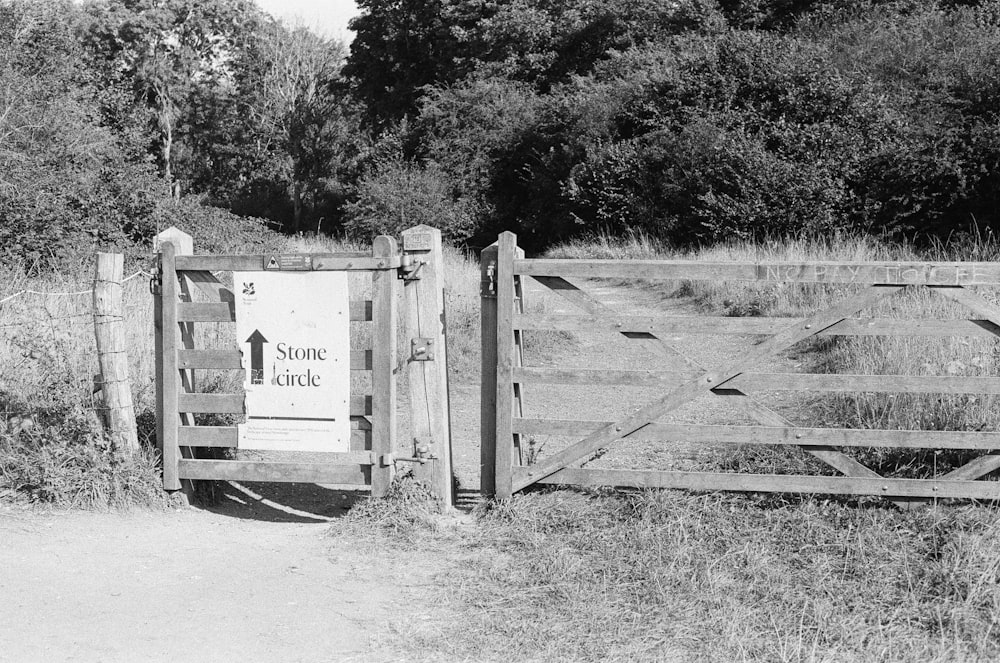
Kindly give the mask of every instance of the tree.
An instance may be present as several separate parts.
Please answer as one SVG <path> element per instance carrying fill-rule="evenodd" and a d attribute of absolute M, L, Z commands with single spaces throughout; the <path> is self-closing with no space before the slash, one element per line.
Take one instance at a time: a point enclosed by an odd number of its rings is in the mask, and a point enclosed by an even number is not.
<path fill-rule="evenodd" d="M 363 143 L 355 121 L 356 114 L 347 94 L 340 73 L 346 51 L 339 42 L 321 37 L 303 28 L 289 29 L 275 21 L 262 26 L 240 60 L 234 63 L 238 94 L 234 100 L 243 126 L 242 135 L 250 152 L 247 163 L 266 164 L 272 178 L 287 188 L 292 208 L 292 231 L 303 229 L 308 208 L 317 219 L 326 215 L 322 209 L 328 197 L 336 208 L 344 202 L 347 178 L 351 180 Z"/>
<path fill-rule="evenodd" d="M 173 155 L 178 125 L 190 108 L 191 99 L 200 90 L 217 90 L 225 87 L 230 77 L 229 65 L 244 33 L 254 28 L 262 16 L 250 0 L 104 0 L 87 4 L 86 9 L 92 20 L 87 32 L 91 48 L 96 55 L 104 58 L 111 76 L 120 71 L 131 82 L 137 99 L 148 107 L 157 133 L 159 162 L 165 179 L 172 183 L 174 176 Z"/>

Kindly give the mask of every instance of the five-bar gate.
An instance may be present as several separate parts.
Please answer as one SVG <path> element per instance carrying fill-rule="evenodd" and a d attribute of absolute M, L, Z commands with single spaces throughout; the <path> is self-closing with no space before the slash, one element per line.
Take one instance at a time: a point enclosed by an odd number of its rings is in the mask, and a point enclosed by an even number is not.
<path fill-rule="evenodd" d="M 757 397 L 766 392 L 1000 394 L 1000 378 L 990 376 L 858 375 L 764 372 L 758 366 L 810 338 L 833 335 L 938 336 L 984 336 L 993 340 L 1000 332 L 1000 308 L 975 290 L 974 286 L 1000 286 L 1000 263 L 714 263 L 693 261 L 524 259 L 513 234 L 507 233 L 483 253 L 483 351 L 483 490 L 503 499 L 536 483 L 713 490 L 882 495 L 901 503 L 912 498 L 1000 498 L 1000 482 L 978 480 L 1000 467 L 1000 436 L 994 431 L 875 430 L 798 426 Z M 614 309 L 587 290 L 591 279 L 599 279 L 844 284 L 842 300 L 806 318 L 748 318 L 694 315 L 627 315 Z M 627 444 L 641 435 L 643 439 L 683 440 L 688 445 L 720 443 L 798 446 L 837 470 L 838 476 L 659 470 L 631 468 L 593 469 L 582 466 L 605 448 Z M 628 370 L 525 366 L 522 334 L 531 330 L 566 332 L 598 331 L 652 353 L 652 357 L 674 356 L 670 370 Z M 594 420 L 569 411 L 558 418 L 529 416 L 533 385 L 602 385 L 613 395 L 625 387 L 657 388 L 657 397 L 636 403 L 615 420 Z M 883 477 L 843 451 L 849 447 L 885 447 L 971 450 L 974 460 L 931 479 Z M 973 320 L 911 320 L 857 315 L 872 310 L 906 288 L 925 288 L 973 313 Z M 700 365 L 670 345 L 674 335 L 748 335 L 763 338 L 732 359 L 713 365 Z M 704 396 L 739 403 L 755 425 L 722 425 L 664 422 L 665 418 Z M 571 315 L 530 312 L 524 307 L 524 280 L 530 277 L 576 309 Z M 570 444 L 530 460 L 522 440 L 530 435 L 571 436 Z"/>

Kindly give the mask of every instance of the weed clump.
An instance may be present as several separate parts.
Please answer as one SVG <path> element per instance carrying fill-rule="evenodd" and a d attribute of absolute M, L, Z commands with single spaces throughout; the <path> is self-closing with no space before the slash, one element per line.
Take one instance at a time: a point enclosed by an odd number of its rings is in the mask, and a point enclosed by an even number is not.
<path fill-rule="evenodd" d="M 423 535 L 437 531 L 437 516 L 440 511 L 440 504 L 429 489 L 410 474 L 399 474 L 393 481 L 385 497 L 380 499 L 372 498 L 364 500 L 354 506 L 346 516 L 335 524 L 331 534 L 335 535 L 356 533 L 369 535 L 373 533 L 396 541 L 411 541 Z"/>
<path fill-rule="evenodd" d="M 166 504 L 158 469 L 156 451 L 144 449 L 134 453 L 115 448 L 108 437 L 88 418 L 78 413 L 71 413 L 57 422 L 36 425 L 31 417 L 16 417 L 0 422 L 0 495 L 7 494 L 17 499 L 63 507 L 84 508 L 125 508 L 137 506 L 162 506 Z"/>

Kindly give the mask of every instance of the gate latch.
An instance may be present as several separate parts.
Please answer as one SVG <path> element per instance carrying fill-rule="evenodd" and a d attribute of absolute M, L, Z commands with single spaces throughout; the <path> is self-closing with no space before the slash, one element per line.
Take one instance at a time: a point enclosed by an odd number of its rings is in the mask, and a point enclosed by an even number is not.
<path fill-rule="evenodd" d="M 485 279 L 481 281 L 481 297 L 486 298 L 494 298 L 497 296 L 496 287 L 496 262 L 491 261 L 487 264 L 486 269 Z"/>
<path fill-rule="evenodd" d="M 379 456 L 379 464 L 383 467 L 403 462 L 425 464 L 429 461 L 437 458 L 434 452 L 433 438 L 414 438 L 414 449 L 412 457 L 402 457 L 391 454 L 384 454 Z"/>
<path fill-rule="evenodd" d="M 434 361 L 434 349 L 433 347 L 434 339 L 430 338 L 417 337 L 411 339 L 411 361 Z"/>
<path fill-rule="evenodd" d="M 404 254 L 401 259 L 401 265 L 399 268 L 399 278 L 405 281 L 415 281 L 421 279 L 419 272 L 426 262 L 422 260 L 416 260 L 410 255 Z"/>
<path fill-rule="evenodd" d="M 159 266 L 154 266 L 151 271 L 151 277 L 149 283 L 149 289 L 151 294 L 156 295 L 160 295 L 162 291 L 161 290 L 162 285 L 161 272 Z"/>

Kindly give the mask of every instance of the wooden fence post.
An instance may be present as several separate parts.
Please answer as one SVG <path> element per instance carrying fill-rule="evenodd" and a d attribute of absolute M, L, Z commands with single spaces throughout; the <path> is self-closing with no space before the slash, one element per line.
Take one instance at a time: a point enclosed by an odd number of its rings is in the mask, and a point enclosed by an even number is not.
<path fill-rule="evenodd" d="M 106 413 L 104 423 L 110 434 L 116 449 L 132 453 L 139 451 L 135 413 L 130 385 L 128 359 L 124 334 L 123 287 L 123 255 L 110 253 L 98 253 L 95 268 L 93 299 L 95 333 L 100 374 L 100 385 Z"/>
<path fill-rule="evenodd" d="M 444 510 L 449 510 L 453 503 L 453 488 L 450 415 L 448 407 L 447 357 L 443 283 L 444 279 L 441 234 L 439 230 L 422 224 L 402 232 L 404 264 L 409 265 L 404 284 L 406 311 L 406 342 L 408 346 L 408 376 L 411 430 L 415 456 L 428 458 L 427 462 L 415 465 L 415 476 L 426 483 L 441 501 Z"/>
<path fill-rule="evenodd" d="M 513 320 L 515 301 L 515 278 L 513 272 L 513 263 L 517 253 L 516 234 L 505 232 L 500 235 L 498 245 L 496 280 L 497 297 L 496 301 L 497 315 L 496 333 L 495 462 L 495 496 L 499 499 L 510 499 L 513 491 L 513 451 L 514 445 L 513 424 L 514 406 L 513 370 L 517 361 Z"/>
<path fill-rule="evenodd" d="M 496 475 L 495 471 L 496 455 L 497 339 L 497 266 L 498 244 L 494 243 L 481 252 L 481 418 L 480 491 L 483 496 L 492 497 L 496 491 Z"/>
<path fill-rule="evenodd" d="M 175 255 L 193 255 L 193 240 L 191 236 L 173 227 L 158 234 L 154 239 L 154 251 L 160 253 L 160 294 L 155 298 L 154 321 L 156 328 L 157 439 L 163 462 L 163 485 L 166 490 L 184 489 L 184 494 L 189 500 L 193 493 L 193 487 L 187 480 L 183 486 L 178 476 L 178 461 L 182 450 L 178 447 L 179 427 L 182 419 L 178 414 L 178 396 L 182 386 L 188 391 L 193 391 L 193 371 L 185 371 L 183 377 L 178 367 L 177 352 L 180 342 L 186 347 L 193 347 L 192 323 L 179 324 L 177 318 L 177 304 L 186 285 L 178 282 L 174 265 Z M 186 424 L 194 423 L 187 414 L 183 419 Z"/>

